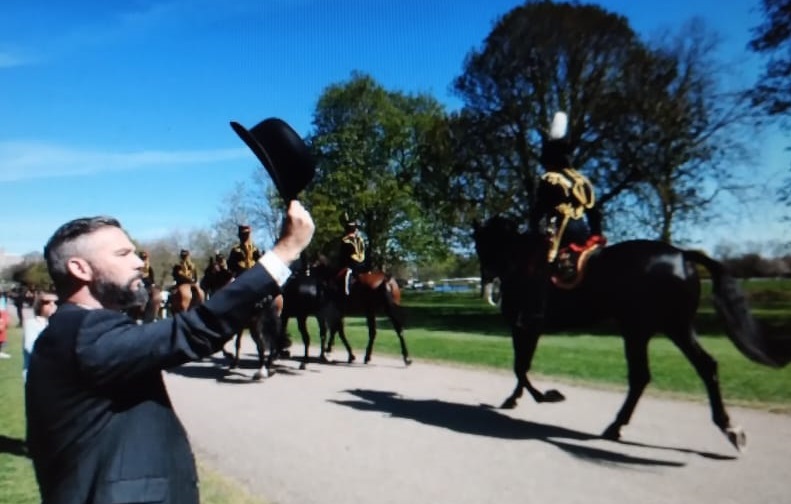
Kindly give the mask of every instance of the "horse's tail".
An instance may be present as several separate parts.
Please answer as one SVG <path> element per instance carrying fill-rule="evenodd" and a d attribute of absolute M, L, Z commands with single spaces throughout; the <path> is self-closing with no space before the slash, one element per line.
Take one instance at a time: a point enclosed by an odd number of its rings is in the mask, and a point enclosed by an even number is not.
<path fill-rule="evenodd" d="M 385 299 L 389 310 L 394 318 L 403 326 L 405 323 L 405 312 L 401 304 L 401 292 L 396 280 L 392 278 L 392 274 L 386 273 L 385 278 L 380 287 L 380 288 L 384 289 Z"/>
<path fill-rule="evenodd" d="M 727 334 L 736 347 L 748 358 L 758 363 L 773 367 L 783 367 L 791 361 L 791 352 L 783 351 L 763 334 L 762 329 L 752 315 L 745 295 L 737 280 L 729 274 L 723 264 L 698 251 L 687 250 L 683 252 L 685 259 L 705 267 L 711 275 L 712 285 L 713 304 L 718 315 L 724 319 Z"/>

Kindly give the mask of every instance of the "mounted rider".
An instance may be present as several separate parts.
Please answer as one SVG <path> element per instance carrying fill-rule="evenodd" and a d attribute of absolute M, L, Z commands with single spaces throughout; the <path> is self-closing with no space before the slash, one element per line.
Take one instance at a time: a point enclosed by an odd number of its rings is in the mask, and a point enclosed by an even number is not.
<path fill-rule="evenodd" d="M 244 224 L 238 225 L 237 234 L 240 242 L 232 248 L 229 254 L 227 262 L 228 268 L 235 278 L 244 272 L 253 267 L 261 256 L 261 252 L 254 244 L 251 239 L 251 226 Z"/>
<path fill-rule="evenodd" d="M 202 290 L 198 284 L 198 275 L 197 268 L 191 259 L 189 250 L 185 249 L 180 249 L 180 262 L 173 266 L 172 275 L 176 283 L 176 288 L 182 297 L 182 299 L 191 300 L 194 296 L 198 302 L 202 303 L 204 300 L 204 295 Z"/>
<path fill-rule="evenodd" d="M 338 276 L 343 276 L 344 280 L 344 288 L 346 295 L 349 295 L 351 286 L 358 274 L 367 271 L 366 252 L 365 242 L 359 231 L 359 222 L 349 217 L 348 213 L 345 212 L 341 217 L 340 221 L 344 228 L 344 233 L 341 239 L 340 246 L 340 253 L 341 269 Z"/>
<path fill-rule="evenodd" d="M 155 277 L 153 268 L 151 267 L 149 255 L 146 250 L 143 250 L 138 253 L 139 258 L 143 260 L 144 264 L 141 269 L 142 277 L 142 281 L 145 287 L 149 290 L 155 283 Z"/>
<path fill-rule="evenodd" d="M 601 216 L 599 208 L 595 204 L 595 194 L 593 186 L 587 177 L 572 167 L 571 157 L 572 149 L 567 133 L 568 119 L 564 112 L 557 112 L 554 116 L 549 133 L 543 140 L 540 161 L 546 171 L 541 177 L 538 188 L 535 205 L 531 214 L 530 229 L 546 234 L 550 240 L 547 260 L 553 267 L 555 275 L 563 281 L 572 281 L 577 274 L 577 260 L 582 252 L 607 242 L 601 233 Z"/>
<path fill-rule="evenodd" d="M 203 276 L 201 279 L 200 285 L 207 297 L 209 297 L 218 289 L 230 282 L 232 275 L 228 267 L 224 254 L 218 251 L 216 251 L 214 256 L 210 256 L 208 265 L 204 270 Z"/>

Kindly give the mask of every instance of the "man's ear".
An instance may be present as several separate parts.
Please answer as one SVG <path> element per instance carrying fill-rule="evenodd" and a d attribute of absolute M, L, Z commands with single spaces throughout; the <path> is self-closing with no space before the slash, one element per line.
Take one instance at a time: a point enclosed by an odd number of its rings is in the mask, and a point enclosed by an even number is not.
<path fill-rule="evenodd" d="M 66 265 L 68 270 L 71 275 L 80 280 L 87 282 L 91 281 L 93 278 L 93 270 L 90 264 L 84 259 L 76 257 L 68 258 Z"/>

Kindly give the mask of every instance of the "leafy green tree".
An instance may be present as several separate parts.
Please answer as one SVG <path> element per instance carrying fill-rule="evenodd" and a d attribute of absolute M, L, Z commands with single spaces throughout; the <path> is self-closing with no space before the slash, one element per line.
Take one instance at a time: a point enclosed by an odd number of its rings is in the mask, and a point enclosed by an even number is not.
<path fill-rule="evenodd" d="M 493 212 L 507 211 L 526 223 L 529 219 L 541 170 L 538 162 L 541 142 L 554 112 L 561 110 L 568 111 L 572 145 L 576 146 L 576 164 L 591 176 L 600 193 L 606 198 L 625 189 L 618 170 L 604 153 L 604 140 L 613 134 L 604 129 L 600 118 L 609 117 L 617 90 L 625 78 L 626 66 L 633 51 L 640 47 L 639 40 L 624 18 L 608 12 L 597 6 L 546 2 L 528 2 L 503 15 L 479 49 L 467 55 L 463 73 L 454 81 L 454 89 L 464 102 L 464 108 L 451 119 L 445 142 L 439 144 L 448 152 L 457 154 L 457 161 L 451 165 L 452 193 Z"/>
<path fill-rule="evenodd" d="M 344 213 L 361 222 L 361 229 L 367 238 L 369 258 L 373 267 L 390 268 L 402 262 L 440 256 L 447 251 L 439 233 L 441 227 L 435 213 L 421 205 L 413 190 L 420 164 L 420 147 L 432 125 L 443 116 L 443 109 L 435 99 L 426 95 L 411 95 L 385 89 L 367 74 L 353 73 L 350 80 L 328 86 L 319 98 L 313 120 L 314 129 L 308 139 L 317 161 L 316 177 L 304 197 L 316 223 L 316 231 L 310 253 L 334 254 L 342 229 L 341 219 Z"/>
<path fill-rule="evenodd" d="M 28 286 L 34 289 L 42 289 L 46 290 L 50 288 L 52 281 L 47 269 L 46 263 L 41 253 L 31 253 L 24 256 L 22 262 L 12 266 L 8 269 L 8 274 L 13 282 L 19 284 Z"/>

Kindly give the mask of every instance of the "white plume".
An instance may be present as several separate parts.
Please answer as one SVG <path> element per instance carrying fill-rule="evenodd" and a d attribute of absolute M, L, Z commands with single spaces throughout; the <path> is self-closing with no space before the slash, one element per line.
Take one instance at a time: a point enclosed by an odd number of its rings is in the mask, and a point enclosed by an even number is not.
<path fill-rule="evenodd" d="M 564 112 L 556 112 L 553 118 L 550 129 L 550 139 L 559 139 L 565 137 L 567 132 L 568 120 L 567 114 Z"/>

